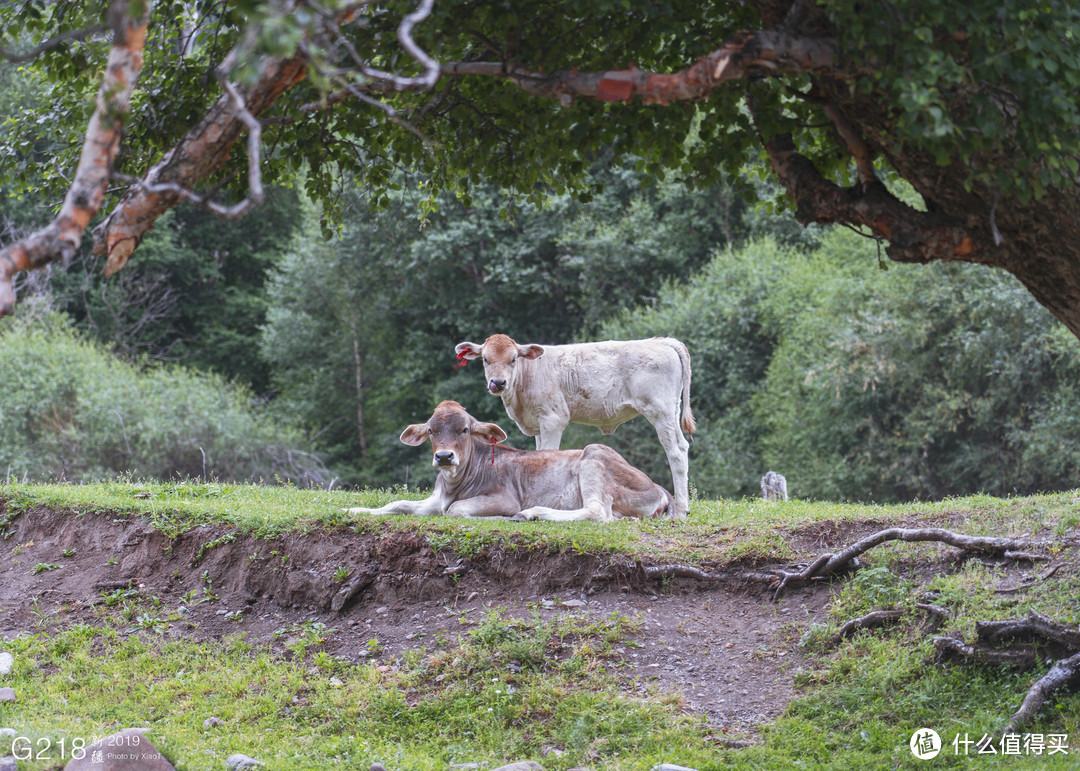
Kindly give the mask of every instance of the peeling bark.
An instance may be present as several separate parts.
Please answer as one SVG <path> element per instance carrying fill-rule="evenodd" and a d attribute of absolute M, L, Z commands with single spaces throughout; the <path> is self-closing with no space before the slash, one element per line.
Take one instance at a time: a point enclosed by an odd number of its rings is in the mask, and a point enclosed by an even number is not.
<path fill-rule="evenodd" d="M 229 94 L 224 94 L 200 121 L 125 195 L 106 219 L 94 229 L 93 253 L 108 257 L 104 274 L 109 275 L 121 269 L 159 216 L 175 206 L 185 197 L 181 189 L 192 189 L 223 166 L 229 159 L 231 149 L 247 126 L 242 115 L 238 113 Z M 264 62 L 258 80 L 243 96 L 248 113 L 255 117 L 269 108 L 279 96 L 303 78 L 306 72 L 305 60 L 297 58 L 271 59 Z"/>
<path fill-rule="evenodd" d="M 443 76 L 482 76 L 507 78 L 534 97 L 555 99 L 567 105 L 577 97 L 624 102 L 637 98 L 644 104 L 662 104 L 703 99 L 721 84 L 744 79 L 752 73 L 775 75 L 798 72 L 832 73 L 836 47 L 831 39 L 799 37 L 779 30 L 738 32 L 720 48 L 699 59 L 689 67 L 674 73 L 657 73 L 640 70 L 631 63 L 628 69 L 597 72 L 580 72 L 574 69 L 542 73 L 519 67 L 509 67 L 499 62 L 458 62 L 441 65 Z"/>
<path fill-rule="evenodd" d="M 130 110 L 131 97 L 141 70 L 150 2 L 143 4 L 143 15 L 138 18 L 129 18 L 127 3 L 117 0 L 111 5 L 110 18 L 117 18 L 112 46 L 97 98 L 96 108 L 89 122 L 77 169 L 58 216 L 46 227 L 0 250 L 0 316 L 13 313 L 15 300 L 12 284 L 13 275 L 23 270 L 40 268 L 49 263 L 70 260 L 78 248 L 87 226 L 100 209 L 122 135 L 123 122 Z"/>

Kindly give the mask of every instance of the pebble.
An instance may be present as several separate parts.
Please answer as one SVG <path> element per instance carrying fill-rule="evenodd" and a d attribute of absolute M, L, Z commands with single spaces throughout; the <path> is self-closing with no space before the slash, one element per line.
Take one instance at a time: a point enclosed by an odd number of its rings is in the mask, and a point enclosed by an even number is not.
<path fill-rule="evenodd" d="M 7 756 L 5 757 L 0 757 L 0 771 L 18 771 L 18 764 L 16 758 L 12 756 Z"/>
<path fill-rule="evenodd" d="M 203 726 L 204 729 L 212 728 L 223 724 L 225 722 L 219 718 L 215 716 L 211 716 L 204 721 Z"/>
<path fill-rule="evenodd" d="M 10 674 L 14 663 L 14 659 L 11 653 L 5 651 L 5 652 L 0 653 L 0 676 L 5 676 Z"/>
<path fill-rule="evenodd" d="M 226 768 L 230 771 L 239 771 L 265 765 L 264 763 L 242 753 L 237 753 L 229 756 L 226 760 Z"/>
<path fill-rule="evenodd" d="M 662 763 L 664 764 L 658 764 L 652 768 L 652 771 L 697 771 L 695 769 L 674 764 Z"/>
<path fill-rule="evenodd" d="M 543 767 L 540 764 L 533 761 L 520 761 L 512 763 L 493 769 L 493 771 L 544 771 Z"/>
<path fill-rule="evenodd" d="M 16 695 L 14 689 L 9 687 L 0 688 L 0 702 L 12 702 L 16 701 Z"/>

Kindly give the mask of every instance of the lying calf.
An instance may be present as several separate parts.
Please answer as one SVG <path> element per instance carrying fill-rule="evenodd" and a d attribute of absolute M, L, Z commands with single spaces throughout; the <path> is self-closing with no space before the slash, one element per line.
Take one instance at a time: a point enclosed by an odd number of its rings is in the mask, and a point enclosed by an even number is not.
<path fill-rule="evenodd" d="M 611 448 L 593 443 L 582 450 L 523 451 L 499 445 L 507 436 L 496 424 L 478 422 L 457 402 L 443 401 L 426 424 L 414 424 L 405 429 L 399 439 L 416 447 L 431 439 L 434 466 L 440 471 L 431 497 L 420 501 L 398 500 L 376 509 L 352 508 L 349 513 L 446 515 L 467 517 L 510 516 L 523 519 L 612 521 L 624 517 L 657 517 L 673 513 L 673 497 Z"/>

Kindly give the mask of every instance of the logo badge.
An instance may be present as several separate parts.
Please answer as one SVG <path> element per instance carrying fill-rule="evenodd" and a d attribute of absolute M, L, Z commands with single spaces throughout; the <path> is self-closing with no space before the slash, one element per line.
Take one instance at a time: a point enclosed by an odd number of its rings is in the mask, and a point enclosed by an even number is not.
<path fill-rule="evenodd" d="M 920 728 L 914 732 L 909 742 L 909 746 L 912 753 L 915 757 L 921 760 L 928 760 L 937 756 L 941 750 L 942 744 L 941 738 L 934 730 L 926 728 Z"/>

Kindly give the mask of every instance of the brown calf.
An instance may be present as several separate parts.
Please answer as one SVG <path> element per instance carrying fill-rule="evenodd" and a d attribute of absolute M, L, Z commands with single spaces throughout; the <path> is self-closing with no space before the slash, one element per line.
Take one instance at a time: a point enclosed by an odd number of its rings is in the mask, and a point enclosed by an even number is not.
<path fill-rule="evenodd" d="M 402 442 L 416 447 L 431 440 L 434 466 L 439 472 L 432 495 L 420 501 L 398 500 L 376 509 L 352 508 L 349 513 L 445 515 L 467 517 L 508 516 L 520 519 L 612 521 L 624 517 L 646 518 L 674 514 L 671 495 L 609 447 L 593 444 L 581 450 L 524 451 L 499 445 L 507 436 L 496 424 L 477 422 L 458 402 L 443 401 L 426 423 L 409 425 L 400 436 Z"/>

